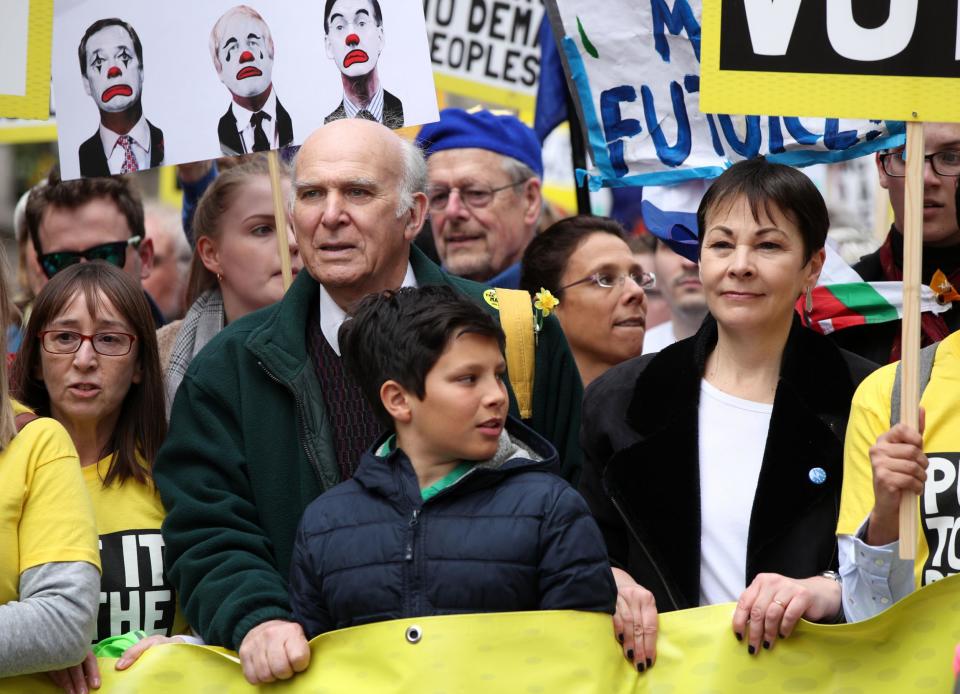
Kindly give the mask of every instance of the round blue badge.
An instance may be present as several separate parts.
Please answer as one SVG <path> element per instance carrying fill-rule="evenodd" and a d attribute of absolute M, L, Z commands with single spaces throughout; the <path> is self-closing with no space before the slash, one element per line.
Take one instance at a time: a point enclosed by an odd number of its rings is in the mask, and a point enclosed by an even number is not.
<path fill-rule="evenodd" d="M 819 467 L 811 468 L 808 474 L 809 478 L 813 483 L 818 485 L 822 484 L 826 481 L 827 475 L 824 469 Z"/>

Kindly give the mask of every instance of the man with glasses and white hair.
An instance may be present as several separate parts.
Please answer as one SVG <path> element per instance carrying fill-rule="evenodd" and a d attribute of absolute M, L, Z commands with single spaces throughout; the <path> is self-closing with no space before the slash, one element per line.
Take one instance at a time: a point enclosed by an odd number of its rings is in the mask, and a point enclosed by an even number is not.
<path fill-rule="evenodd" d="M 520 279 L 520 261 L 524 251 L 535 235 L 542 206 L 541 187 L 543 168 L 540 143 L 533 131 L 512 115 L 500 115 L 484 110 L 473 112 L 450 108 L 441 111 L 439 122 L 424 126 L 416 139 L 428 156 L 428 196 L 431 225 L 438 253 L 445 269 L 454 274 L 498 287 L 518 288 Z"/>
<path fill-rule="evenodd" d="M 26 210 L 26 223 L 40 265 L 47 279 L 66 267 L 79 262 L 104 261 L 121 268 L 139 285 L 151 275 L 154 253 L 152 239 L 146 237 L 143 206 L 140 195 L 124 177 L 96 177 L 65 181 L 60 180 L 58 172 L 54 171 L 49 176 L 46 185 L 34 187 L 29 194 Z M 166 324 L 163 315 L 150 295 L 145 292 L 157 328 Z"/>
<path fill-rule="evenodd" d="M 321 127 L 305 140 L 296 158 L 290 215 L 305 267 L 279 303 L 230 323 L 192 361 L 173 403 L 169 434 L 154 467 L 154 478 L 168 513 L 164 525 L 167 566 L 188 620 L 207 642 L 238 650 L 246 678 L 253 684 L 288 678 L 308 667 L 310 655 L 301 626 L 292 620 L 287 583 L 298 522 L 305 507 L 322 492 L 353 476 L 359 456 L 374 443 L 383 430 L 357 384 L 347 375 L 340 356 L 339 330 L 352 306 L 365 295 L 403 286 L 447 285 L 494 312 L 484 300 L 484 286 L 443 272 L 412 244 L 427 214 L 426 167 L 421 151 L 380 124 L 364 119 L 339 119 Z M 581 456 L 578 441 L 581 388 L 573 359 L 556 319 L 548 317 L 538 335 L 531 416 L 526 422 L 558 448 L 562 473 L 569 479 L 578 476 Z M 519 415 L 516 399 L 508 383 L 511 414 Z"/>
<path fill-rule="evenodd" d="M 925 147 L 923 209 L 923 252 L 922 281 L 944 297 L 951 296 L 950 288 L 960 288 L 960 229 L 957 222 L 955 196 L 960 169 L 960 123 L 928 123 L 924 125 Z M 888 191 L 894 214 L 894 222 L 884 243 L 877 251 L 861 258 L 854 268 L 865 281 L 902 281 L 905 162 L 904 147 L 877 154 L 876 161 L 881 186 Z M 900 320 L 849 328 L 831 334 L 838 345 L 881 365 L 901 359 Z M 960 327 L 960 306 L 955 301 L 953 309 L 940 315 L 922 314 L 922 346 L 941 340 Z"/>

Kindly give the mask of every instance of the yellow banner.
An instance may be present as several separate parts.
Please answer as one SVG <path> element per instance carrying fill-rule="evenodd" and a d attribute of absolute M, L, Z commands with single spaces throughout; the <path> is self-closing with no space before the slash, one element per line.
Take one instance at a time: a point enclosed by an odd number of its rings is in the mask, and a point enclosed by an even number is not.
<path fill-rule="evenodd" d="M 512 693 L 683 694 L 698 692 L 735 692 L 742 694 L 779 692 L 864 694 L 953 691 L 952 656 L 960 635 L 960 577 L 954 576 L 922 589 L 870 621 L 847 625 L 800 624 L 793 636 L 754 656 L 731 635 L 732 603 L 662 615 L 657 665 L 641 675 L 624 660 L 607 615 L 571 612 L 510 613 L 398 620 L 333 632 L 312 640 L 313 659 L 309 670 L 291 680 L 259 689 L 333 694 L 352 692 L 450 694 Z M 185 645 L 154 647 L 126 672 L 115 672 L 112 659 L 101 659 L 102 692 L 147 692 L 151 694 L 240 693 L 258 689 L 247 685 L 235 656 L 220 649 Z M 58 692 L 44 675 L 0 680 L 0 694 Z"/>

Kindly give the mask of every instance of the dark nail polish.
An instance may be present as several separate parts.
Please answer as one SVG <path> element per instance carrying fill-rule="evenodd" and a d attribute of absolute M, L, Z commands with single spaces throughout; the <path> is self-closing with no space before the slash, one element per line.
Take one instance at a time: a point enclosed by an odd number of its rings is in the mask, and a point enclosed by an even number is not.
<path fill-rule="evenodd" d="M 643 663 L 641 662 L 637 664 L 637 668 L 640 673 L 642 673 L 645 671 L 645 667 Z"/>
<path fill-rule="evenodd" d="M 651 658 L 647 658 L 646 661 L 646 665 L 648 668 L 652 667 L 652 660 Z"/>
<path fill-rule="evenodd" d="M 621 632 L 619 635 L 618 633 L 618 639 L 621 644 L 624 642 L 624 636 Z"/>
<path fill-rule="evenodd" d="M 750 655 L 754 655 L 756 651 L 756 650 L 753 645 L 749 645 L 748 648 L 748 652 Z"/>
<path fill-rule="evenodd" d="M 632 661 L 634 657 L 634 653 L 633 649 L 628 649 L 627 654 L 627 659 Z"/>
<path fill-rule="evenodd" d="M 735 635 L 738 641 L 742 641 L 743 636 L 742 635 L 741 633 L 737 632 L 735 632 Z"/>
<path fill-rule="evenodd" d="M 770 642 L 765 640 L 763 643 L 763 648 L 767 650 L 771 649 L 770 648 Z"/>
<path fill-rule="evenodd" d="M 778 637 L 781 639 L 785 639 L 786 638 L 784 634 L 780 633 L 778 633 Z"/>

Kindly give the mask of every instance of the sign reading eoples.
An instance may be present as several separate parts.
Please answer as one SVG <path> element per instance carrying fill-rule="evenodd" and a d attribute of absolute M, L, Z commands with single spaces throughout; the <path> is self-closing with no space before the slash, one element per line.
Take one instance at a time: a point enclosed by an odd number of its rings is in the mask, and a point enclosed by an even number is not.
<path fill-rule="evenodd" d="M 703 17 L 704 46 L 701 105 L 708 112 L 749 113 L 788 113 L 798 116 L 815 115 L 848 118 L 877 118 L 911 120 L 960 120 L 960 25 L 957 2 L 921 2 L 917 0 L 889 0 L 885 2 L 855 2 L 851 0 L 829 0 L 805 3 L 800 0 L 704 0 Z"/>
<path fill-rule="evenodd" d="M 424 0 L 424 12 L 427 24 L 430 56 L 438 87 L 446 91 L 482 100 L 492 100 L 500 103 L 532 100 L 535 95 L 539 72 L 540 49 L 538 41 L 538 31 L 544 11 L 541 0 Z"/>

